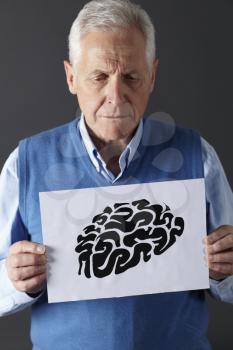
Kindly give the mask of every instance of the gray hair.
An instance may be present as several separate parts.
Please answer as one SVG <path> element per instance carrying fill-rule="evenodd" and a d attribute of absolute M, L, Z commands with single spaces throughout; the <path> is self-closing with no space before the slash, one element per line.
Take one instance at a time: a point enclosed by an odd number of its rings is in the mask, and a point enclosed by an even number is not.
<path fill-rule="evenodd" d="M 144 36 L 146 44 L 146 59 L 149 66 L 151 68 L 156 56 L 155 29 L 150 17 L 145 10 L 140 7 L 140 5 L 133 3 L 129 0 L 92 0 L 85 5 L 72 24 L 68 40 L 69 50 L 69 60 L 73 67 L 76 65 L 80 51 L 80 39 L 86 34 L 95 31 L 116 31 L 122 28 L 127 28 L 131 26 L 134 26 L 140 30 Z"/>

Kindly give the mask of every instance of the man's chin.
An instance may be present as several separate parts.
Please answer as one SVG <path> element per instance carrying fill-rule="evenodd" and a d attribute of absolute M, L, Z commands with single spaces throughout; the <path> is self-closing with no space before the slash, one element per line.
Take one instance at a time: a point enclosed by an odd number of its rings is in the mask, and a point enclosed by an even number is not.
<path fill-rule="evenodd" d="M 116 142 L 123 139 L 130 139 L 131 135 L 135 129 L 135 121 L 132 117 L 130 118 L 105 118 L 103 117 L 98 119 L 97 123 L 95 123 L 94 127 L 92 130 L 95 135 L 105 143 L 114 142 Z"/>

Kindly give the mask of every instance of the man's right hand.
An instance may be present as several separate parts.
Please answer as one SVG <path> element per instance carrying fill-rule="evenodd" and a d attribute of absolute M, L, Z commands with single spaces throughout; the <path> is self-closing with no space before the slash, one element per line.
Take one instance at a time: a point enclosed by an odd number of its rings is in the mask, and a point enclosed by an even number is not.
<path fill-rule="evenodd" d="M 39 244 L 28 241 L 20 241 L 15 243 L 10 247 L 8 256 L 6 260 L 6 266 L 8 275 L 14 286 L 18 291 L 30 293 L 37 293 L 43 290 L 46 283 L 46 264 L 47 266 L 46 247 L 43 245 Z"/>

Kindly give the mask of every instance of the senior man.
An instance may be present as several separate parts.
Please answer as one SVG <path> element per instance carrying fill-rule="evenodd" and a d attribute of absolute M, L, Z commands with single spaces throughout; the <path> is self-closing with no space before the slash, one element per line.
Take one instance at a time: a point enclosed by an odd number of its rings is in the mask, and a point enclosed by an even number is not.
<path fill-rule="evenodd" d="M 77 97 L 83 115 L 71 122 L 21 141 L 18 148 L 10 155 L 3 168 L 0 180 L 0 250 L 1 262 L 0 311 L 2 316 L 12 313 L 32 304 L 32 316 L 31 337 L 34 350 L 68 349 L 83 350 L 170 350 L 175 348 L 181 350 L 193 349 L 206 350 L 211 348 L 206 337 L 208 321 L 204 290 L 197 290 L 61 303 L 48 304 L 46 289 L 46 248 L 42 243 L 38 192 L 49 190 L 95 187 L 166 180 L 171 179 L 171 173 L 156 170 L 152 166 L 152 159 L 167 147 L 173 147 L 182 151 L 184 163 L 174 175 L 175 180 L 205 177 L 207 214 L 210 292 L 216 298 L 233 303 L 232 287 L 233 261 L 233 230 L 232 226 L 233 196 L 220 162 L 213 148 L 193 130 L 177 127 L 173 137 L 158 146 L 148 142 L 149 138 L 164 132 L 168 126 L 161 122 L 147 126 L 143 118 L 149 97 L 155 84 L 158 62 L 156 57 L 154 27 L 147 13 L 136 4 L 121 0 L 96 0 L 86 4 L 72 25 L 69 37 L 69 61 L 63 62 L 70 92 Z M 48 168 L 53 169 L 53 177 L 49 187 L 45 175 Z M 79 170 L 86 175 L 79 180 Z M 166 161 L 168 165 L 173 159 L 168 157 Z"/>

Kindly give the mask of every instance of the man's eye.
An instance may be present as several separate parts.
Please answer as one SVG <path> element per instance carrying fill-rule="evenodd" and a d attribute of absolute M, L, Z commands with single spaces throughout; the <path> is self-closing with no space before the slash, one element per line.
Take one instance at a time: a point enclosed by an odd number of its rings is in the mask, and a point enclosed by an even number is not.
<path fill-rule="evenodd" d="M 103 73 L 104 74 L 101 74 L 95 77 L 94 78 L 95 81 L 103 81 L 107 79 L 109 77 L 107 75 Z"/>
<path fill-rule="evenodd" d="M 126 80 L 131 81 L 137 81 L 137 78 L 135 76 L 128 74 L 127 73 L 124 77 Z"/>

